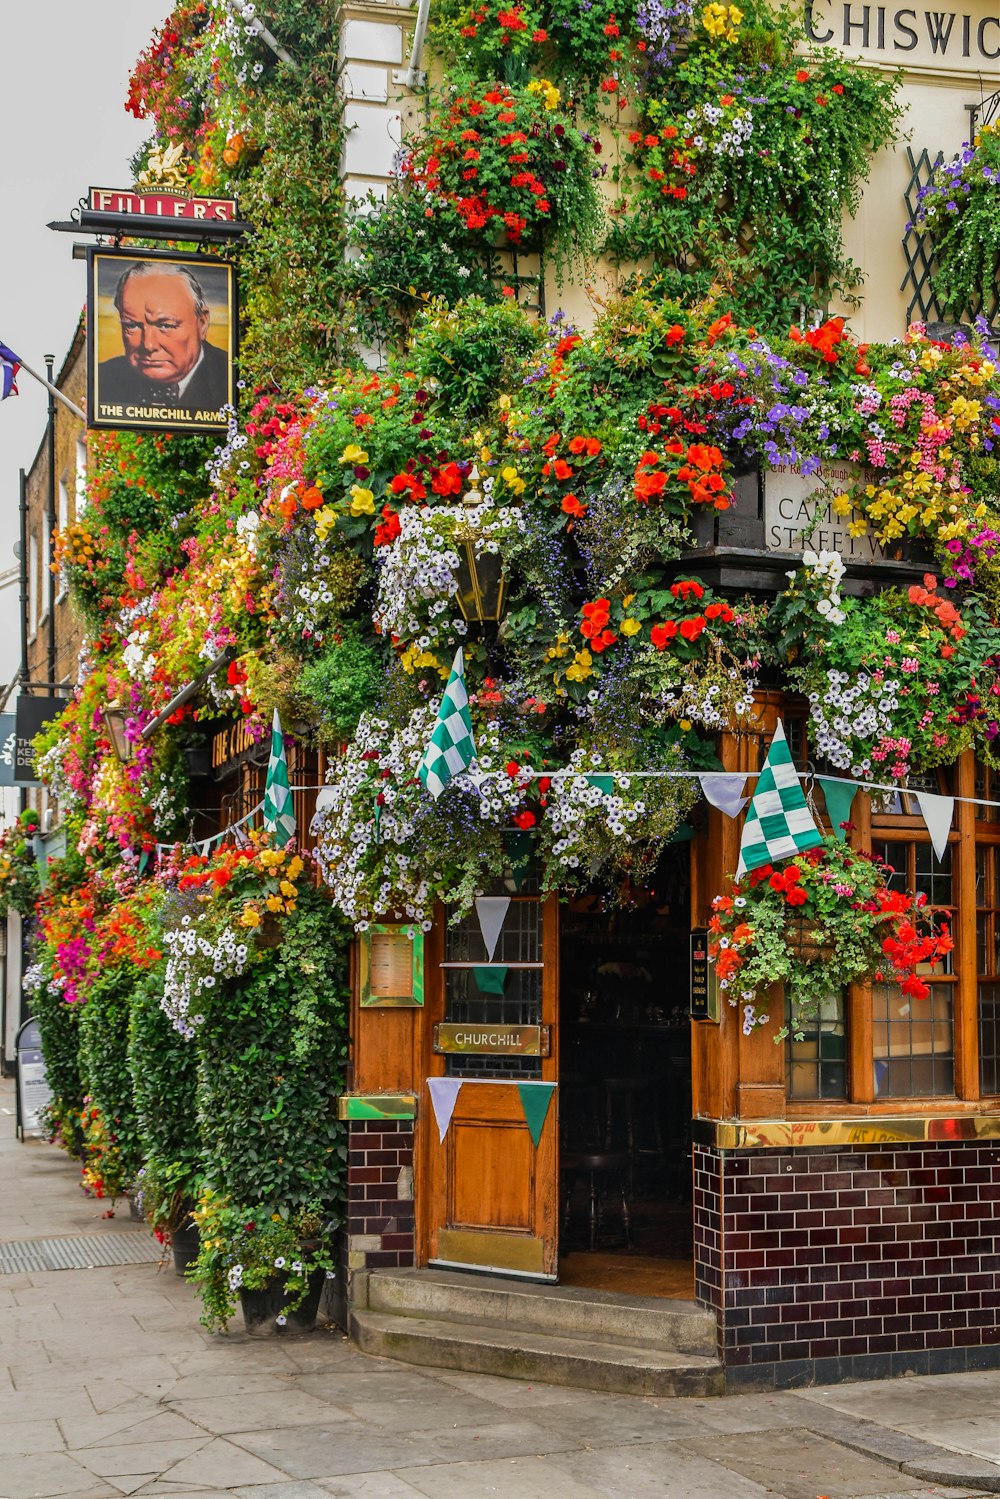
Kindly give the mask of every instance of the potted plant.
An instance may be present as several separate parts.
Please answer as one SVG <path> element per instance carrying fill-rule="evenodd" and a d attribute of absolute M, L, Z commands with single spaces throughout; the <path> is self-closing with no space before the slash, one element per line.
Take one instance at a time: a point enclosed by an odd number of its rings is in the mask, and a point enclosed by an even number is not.
<path fill-rule="evenodd" d="M 959 317 L 965 314 L 992 316 L 1000 306 L 1000 222 L 996 209 L 997 188 L 1000 183 L 1000 132 L 995 125 L 987 124 L 950 160 L 936 166 L 929 182 L 919 191 L 915 225 L 929 233 L 933 242 L 934 263 L 932 282 L 943 311 Z"/>
<path fill-rule="evenodd" d="M 334 1274 L 331 1236 L 335 1225 L 328 1221 L 321 1204 L 313 1203 L 296 1210 L 284 1209 L 270 1214 L 264 1209 L 235 1204 L 207 1188 L 200 1195 L 193 1216 L 200 1232 L 200 1247 L 189 1277 L 197 1284 L 203 1301 L 202 1323 L 213 1330 L 225 1330 L 240 1304 L 248 1334 L 264 1337 L 279 1332 L 302 1333 L 314 1330 L 324 1280 Z"/>
<path fill-rule="evenodd" d="M 926 896 L 904 893 L 889 887 L 892 870 L 873 854 L 855 851 L 832 835 L 819 846 L 775 868 L 768 863 L 734 882 L 732 893 L 715 896 L 710 927 L 709 958 L 715 965 L 720 988 L 734 1006 L 742 1002 L 744 1034 L 768 1021 L 756 1008 L 757 999 L 774 983 L 784 983 L 790 992 L 793 1032 L 798 1036 L 806 1019 L 824 998 L 863 977 L 883 975 L 915 1000 L 927 999 L 930 989 L 917 972 L 918 965 L 940 961 L 954 947 L 947 923 L 926 909 Z M 784 1039 L 788 1027 L 782 1027 L 775 1040 Z"/>

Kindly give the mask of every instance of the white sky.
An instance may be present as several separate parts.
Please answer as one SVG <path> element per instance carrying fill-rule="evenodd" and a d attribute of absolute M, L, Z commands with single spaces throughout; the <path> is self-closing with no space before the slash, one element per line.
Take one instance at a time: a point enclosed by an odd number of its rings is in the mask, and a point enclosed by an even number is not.
<path fill-rule="evenodd" d="M 3 148 L 0 154 L 0 340 L 44 375 L 44 354 L 53 353 L 58 373 L 86 297 L 86 264 L 71 259 L 74 236 L 47 230 L 49 220 L 65 220 L 90 186 L 130 186 L 129 159 L 151 132 L 150 124 L 136 121 L 124 108 L 130 68 L 170 9 L 169 0 L 33 0 L 33 4 L 3 5 Z M 29 466 L 45 431 L 47 395 L 22 371 L 18 395 L 0 404 L 0 572 L 15 564 L 11 549 L 18 533 L 18 469 Z"/>

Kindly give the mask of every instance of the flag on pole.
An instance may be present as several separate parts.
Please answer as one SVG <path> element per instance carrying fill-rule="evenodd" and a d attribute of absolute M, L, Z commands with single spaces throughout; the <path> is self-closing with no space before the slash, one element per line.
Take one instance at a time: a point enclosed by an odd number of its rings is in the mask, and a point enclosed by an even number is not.
<path fill-rule="evenodd" d="M 747 813 L 741 840 L 737 877 L 763 865 L 790 858 L 822 843 L 822 836 L 809 810 L 789 750 L 780 718 Z"/>
<path fill-rule="evenodd" d="M 271 746 L 265 786 L 263 812 L 265 829 L 274 835 L 274 843 L 281 848 L 296 834 L 296 821 L 294 813 L 283 737 L 278 710 L 274 709 Z"/>
<path fill-rule="evenodd" d="M 18 393 L 16 378 L 22 363 L 17 355 L 4 344 L 0 342 L 0 401 Z"/>
<path fill-rule="evenodd" d="M 460 646 L 456 653 L 451 672 L 438 712 L 436 724 L 419 766 L 417 775 L 435 800 L 454 777 L 473 763 L 476 755 L 464 673 L 464 651 Z"/>

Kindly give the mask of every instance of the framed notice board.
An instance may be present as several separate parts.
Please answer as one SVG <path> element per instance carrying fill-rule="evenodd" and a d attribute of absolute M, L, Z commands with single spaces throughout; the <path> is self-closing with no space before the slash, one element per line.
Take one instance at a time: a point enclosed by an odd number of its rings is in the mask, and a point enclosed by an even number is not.
<path fill-rule="evenodd" d="M 360 936 L 360 1002 L 362 1007 L 422 1007 L 424 1000 L 424 936 L 419 926 L 374 924 Z"/>

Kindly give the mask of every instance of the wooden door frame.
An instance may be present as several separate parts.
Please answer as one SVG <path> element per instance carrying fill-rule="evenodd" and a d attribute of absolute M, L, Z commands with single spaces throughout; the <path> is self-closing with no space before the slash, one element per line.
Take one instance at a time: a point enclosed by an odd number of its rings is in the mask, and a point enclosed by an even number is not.
<path fill-rule="evenodd" d="M 444 1019 L 445 973 L 441 966 L 444 952 L 445 917 L 442 905 L 435 908 L 434 924 L 425 941 L 424 999 L 420 1053 L 421 1075 L 417 1081 L 418 1107 L 414 1141 L 415 1203 L 415 1264 L 419 1267 L 428 1265 L 436 1201 L 433 1190 L 432 1153 L 437 1144 L 437 1127 L 426 1086 L 426 1078 L 446 1075 L 446 1057 L 433 1053 L 434 1025 Z M 541 1059 L 541 1079 L 557 1083 L 546 1125 L 555 1130 L 554 1177 L 551 1190 L 555 1216 L 556 1269 L 558 1252 L 559 1169 L 559 1003 L 560 913 L 558 892 L 537 896 L 542 908 L 542 1013 L 551 1015 L 550 1055 Z"/>

